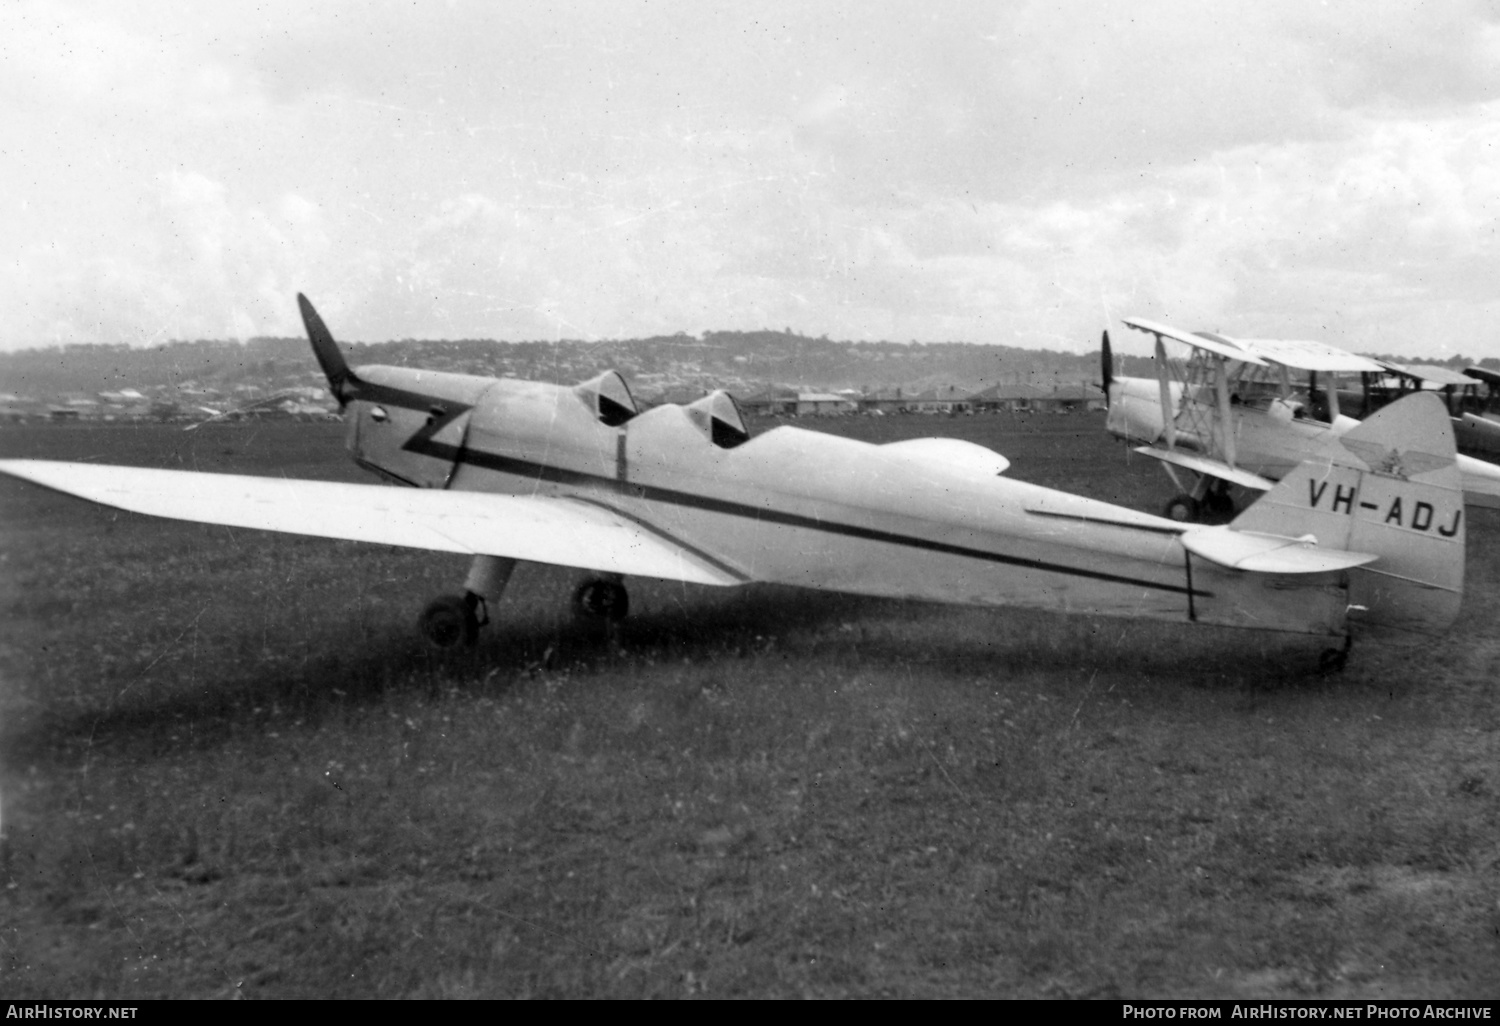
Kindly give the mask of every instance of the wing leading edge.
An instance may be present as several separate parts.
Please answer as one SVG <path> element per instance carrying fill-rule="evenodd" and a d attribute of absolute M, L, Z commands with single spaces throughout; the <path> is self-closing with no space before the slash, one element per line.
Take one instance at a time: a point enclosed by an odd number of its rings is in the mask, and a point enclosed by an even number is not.
<path fill-rule="evenodd" d="M 1268 491 L 1274 486 L 1275 482 L 1246 470 L 1232 467 L 1222 461 L 1177 450 L 1165 450 L 1142 445 L 1132 451 L 1207 476 L 1224 480 L 1230 483 L 1258 491 Z"/>
<path fill-rule="evenodd" d="M 396 488 L 373 485 L 33 460 L 0 460 L 0 472 L 64 493 L 123 510 L 172 519 L 286 533 L 467 554 L 483 554 L 612 573 L 722 586 L 744 584 L 750 579 L 733 568 L 607 506 L 574 499 Z"/>

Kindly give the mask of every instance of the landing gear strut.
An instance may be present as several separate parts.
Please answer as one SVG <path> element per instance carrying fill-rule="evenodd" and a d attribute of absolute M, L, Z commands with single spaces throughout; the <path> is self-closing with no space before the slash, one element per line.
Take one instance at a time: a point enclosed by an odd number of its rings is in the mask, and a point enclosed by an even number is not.
<path fill-rule="evenodd" d="M 461 645 L 472 646 L 477 640 L 479 627 L 489 622 L 489 606 L 500 601 L 517 560 L 485 555 L 475 556 L 465 583 L 465 594 L 441 596 L 428 605 L 419 618 L 418 627 L 424 638 L 434 647 L 446 649 Z"/>
<path fill-rule="evenodd" d="M 1352 647 L 1352 635 L 1346 635 L 1342 646 L 1338 648 L 1329 648 L 1322 651 L 1319 657 L 1319 670 L 1323 675 L 1342 672 L 1346 665 L 1348 657 Z"/>
<path fill-rule="evenodd" d="M 601 620 L 611 623 L 617 623 L 625 618 L 629 610 L 629 599 L 627 590 L 618 576 L 592 578 L 581 584 L 574 593 L 572 604 L 575 615 L 581 620 Z"/>
<path fill-rule="evenodd" d="M 1215 482 L 1207 491 L 1202 500 L 1202 508 L 1214 516 L 1231 516 L 1234 512 L 1235 507 L 1234 500 L 1230 493 L 1228 483 L 1221 480 Z"/>

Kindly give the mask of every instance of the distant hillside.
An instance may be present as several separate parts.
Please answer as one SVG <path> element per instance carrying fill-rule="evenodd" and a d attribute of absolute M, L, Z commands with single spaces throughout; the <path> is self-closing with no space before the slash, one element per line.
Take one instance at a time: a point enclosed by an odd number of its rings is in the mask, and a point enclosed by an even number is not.
<path fill-rule="evenodd" d="M 408 340 L 342 344 L 351 364 L 379 363 L 542 380 L 576 381 L 615 368 L 645 390 L 695 384 L 750 389 L 776 384 L 831 388 L 924 387 L 936 382 L 954 382 L 977 387 L 1001 382 L 1097 380 L 1097 356 L 961 343 L 915 344 L 844 342 L 771 331 L 715 331 L 699 337 L 677 335 L 615 341 L 501 342 L 490 340 Z M 145 350 L 121 345 L 82 345 L 0 354 L 0 391 L 33 396 L 99 392 L 124 388 L 151 389 L 196 385 L 224 390 L 247 384 L 270 388 L 319 383 L 321 376 L 305 338 L 256 338 L 244 343 L 204 340 L 180 341 Z"/>
<path fill-rule="evenodd" d="M 1045 385 L 1099 381 L 1098 353 L 1077 354 L 968 343 L 911 344 L 837 341 L 768 330 L 707 332 L 698 337 L 683 334 L 613 341 L 406 340 L 374 343 L 343 343 L 349 362 L 415 366 L 469 373 L 566 382 L 584 379 L 606 369 L 619 370 L 642 395 L 684 389 L 723 387 L 742 395 L 774 384 L 824 389 L 920 389 L 950 384 L 977 389 L 995 384 L 1026 383 Z M 0 354 L 0 392 L 35 397 L 96 393 L 127 388 L 158 390 L 197 386 L 222 391 L 251 386 L 261 389 L 321 384 L 322 378 L 305 338 L 255 338 L 247 342 L 177 341 L 147 349 L 118 345 L 80 345 Z M 1120 358 L 1120 374 L 1150 375 L 1152 360 L 1129 356 Z M 1459 355 L 1442 362 L 1458 370 L 1471 363 Z M 1500 369 L 1500 360 L 1490 358 L 1480 364 Z"/>

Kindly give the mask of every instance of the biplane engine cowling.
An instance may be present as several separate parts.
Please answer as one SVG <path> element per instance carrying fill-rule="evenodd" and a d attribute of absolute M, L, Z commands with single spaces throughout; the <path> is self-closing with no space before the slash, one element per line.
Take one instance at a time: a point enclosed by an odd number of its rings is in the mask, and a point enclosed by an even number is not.
<path fill-rule="evenodd" d="M 1163 434 L 1165 425 L 1160 400 L 1160 386 L 1156 380 L 1141 378 L 1115 378 L 1109 385 L 1109 400 L 1106 428 L 1111 434 L 1128 441 L 1150 444 L 1158 440 Z M 1174 405 L 1179 401 L 1181 386 L 1175 383 L 1170 386 Z"/>

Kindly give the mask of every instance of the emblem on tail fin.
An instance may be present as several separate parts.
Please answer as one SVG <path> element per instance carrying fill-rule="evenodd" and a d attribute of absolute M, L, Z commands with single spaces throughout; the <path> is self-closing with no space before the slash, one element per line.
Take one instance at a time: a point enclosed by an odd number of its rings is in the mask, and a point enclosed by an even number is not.
<path fill-rule="evenodd" d="M 1358 458 L 1375 474 L 1407 480 L 1412 476 L 1431 472 L 1454 463 L 1455 459 L 1413 449 L 1404 450 L 1386 447 L 1382 444 L 1344 437 L 1341 441 L 1344 447 Z"/>

